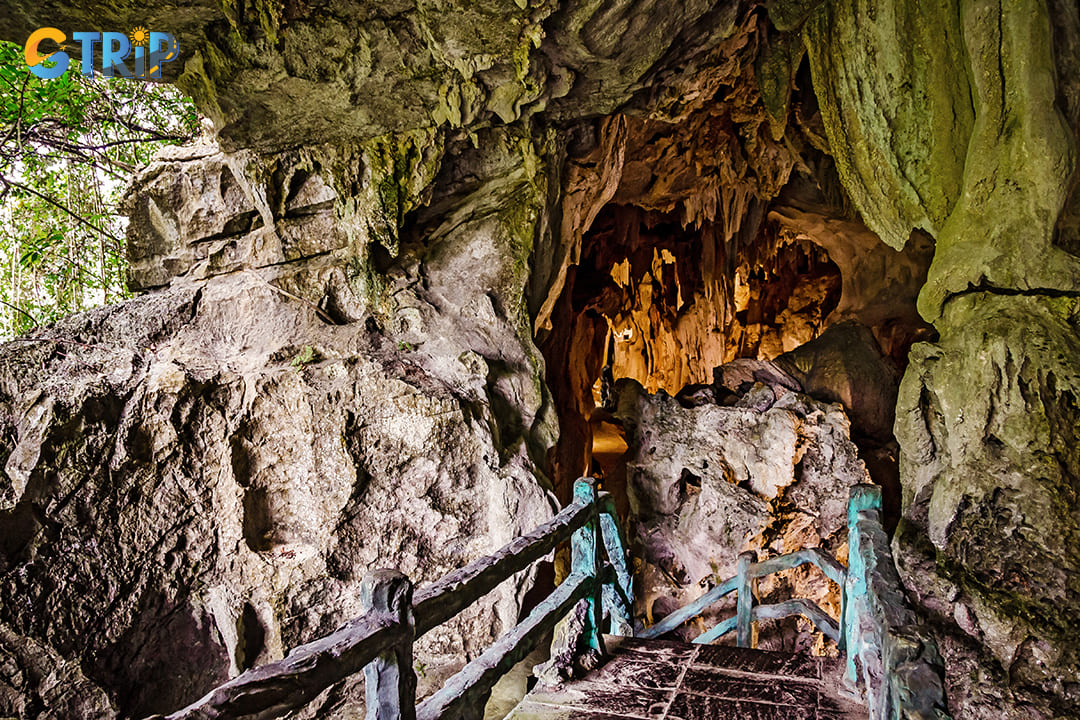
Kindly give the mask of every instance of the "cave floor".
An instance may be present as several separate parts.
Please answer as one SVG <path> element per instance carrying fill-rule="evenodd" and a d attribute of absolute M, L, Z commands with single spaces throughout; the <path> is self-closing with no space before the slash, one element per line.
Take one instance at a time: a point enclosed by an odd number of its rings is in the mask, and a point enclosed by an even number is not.
<path fill-rule="evenodd" d="M 554 689 L 537 687 L 527 695 L 506 720 L 608 720 L 629 719 L 654 720 L 850 720 L 867 718 L 867 708 L 841 695 L 842 663 L 834 659 L 716 646 L 605 637 L 611 659 L 585 677 Z"/>

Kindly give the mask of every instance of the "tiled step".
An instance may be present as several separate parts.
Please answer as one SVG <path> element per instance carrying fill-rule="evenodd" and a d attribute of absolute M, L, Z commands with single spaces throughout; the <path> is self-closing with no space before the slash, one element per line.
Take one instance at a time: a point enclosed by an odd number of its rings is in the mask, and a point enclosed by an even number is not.
<path fill-rule="evenodd" d="M 834 660 L 721 646 L 693 645 L 668 641 L 607 637 L 605 642 L 612 657 L 604 665 L 582 679 L 557 688 L 536 688 L 508 715 L 508 720 L 851 720 L 867 718 L 866 708 L 840 696 L 839 665 Z"/>

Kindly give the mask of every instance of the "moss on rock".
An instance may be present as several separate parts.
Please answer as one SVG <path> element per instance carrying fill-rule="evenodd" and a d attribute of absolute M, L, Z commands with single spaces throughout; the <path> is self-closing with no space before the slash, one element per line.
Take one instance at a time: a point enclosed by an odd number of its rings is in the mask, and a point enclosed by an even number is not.
<path fill-rule="evenodd" d="M 1080 671 L 1080 635 L 1074 618 L 1080 617 L 1080 464 L 1080 376 L 1074 360 L 1080 353 L 1076 298 L 1049 299 L 973 293 L 951 300 L 943 320 L 951 330 L 936 343 L 916 345 L 912 352 L 912 365 L 901 386 L 895 432 L 900 443 L 906 530 L 898 538 L 898 557 L 919 555 L 919 537 L 925 533 L 935 548 L 937 568 L 901 562 L 902 575 L 925 609 L 950 608 L 962 631 L 981 643 L 1007 673 L 1022 644 L 1030 639 L 1047 647 L 1047 658 L 1040 667 L 1040 682 L 1049 686 Z"/>
<path fill-rule="evenodd" d="M 421 203 L 423 195 L 438 172 L 442 158 L 442 136 L 430 128 L 407 132 L 391 134 L 372 139 L 361 146 L 366 167 L 365 183 L 373 192 L 375 217 L 372 228 L 374 238 L 394 257 L 398 251 L 399 234 L 407 214 Z"/>
<path fill-rule="evenodd" d="M 974 122 L 966 66 L 967 62 L 956 0 L 934 0 L 930 2 L 878 2 L 867 8 L 853 0 L 825 3 L 811 15 L 805 27 L 804 38 L 828 139 L 844 186 L 866 223 L 889 245 L 900 250 L 915 227 L 936 236 L 960 195 L 967 146 Z"/>

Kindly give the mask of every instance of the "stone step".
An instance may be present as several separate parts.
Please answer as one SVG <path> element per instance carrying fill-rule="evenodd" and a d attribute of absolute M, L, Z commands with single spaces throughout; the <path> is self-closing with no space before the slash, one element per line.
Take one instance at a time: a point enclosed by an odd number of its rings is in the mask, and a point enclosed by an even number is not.
<path fill-rule="evenodd" d="M 841 689 L 841 664 L 832 659 L 719 646 L 695 645 L 670 641 L 607 637 L 606 642 L 611 657 L 605 664 L 582 679 L 554 688 L 534 688 L 508 716 L 507 720 L 851 720 L 867 718 L 867 708 L 843 696 Z"/>

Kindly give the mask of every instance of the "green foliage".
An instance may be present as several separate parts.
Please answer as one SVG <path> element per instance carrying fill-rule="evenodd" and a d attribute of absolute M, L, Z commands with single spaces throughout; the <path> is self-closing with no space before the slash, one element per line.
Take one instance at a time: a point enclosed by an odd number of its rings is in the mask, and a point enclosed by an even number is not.
<path fill-rule="evenodd" d="M 78 61 L 60 78 L 42 81 L 26 69 L 20 46 L 0 41 L 0 338 L 11 337 L 68 314 L 127 297 L 125 253 L 123 239 L 126 220 L 119 212 L 120 197 L 130 177 L 164 145 L 189 142 L 199 130 L 199 119 L 191 100 L 170 86 L 121 78 L 85 77 L 78 73 Z"/>
<path fill-rule="evenodd" d="M 316 355 L 312 346 L 305 345 L 297 355 L 292 360 L 290 364 L 294 368 L 299 372 L 304 369 L 304 367 L 315 360 Z"/>

